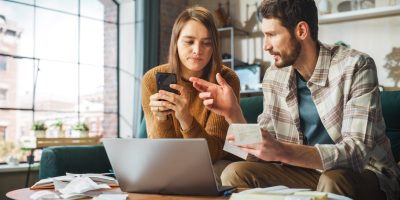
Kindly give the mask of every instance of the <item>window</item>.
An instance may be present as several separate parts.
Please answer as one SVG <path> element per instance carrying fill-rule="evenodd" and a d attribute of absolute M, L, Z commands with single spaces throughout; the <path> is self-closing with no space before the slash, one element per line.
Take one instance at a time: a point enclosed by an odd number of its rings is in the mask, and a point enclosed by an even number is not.
<path fill-rule="evenodd" d="M 0 54 L 0 71 L 6 71 L 7 67 L 6 69 L 7 66 L 6 65 L 6 56 L 1 56 Z"/>
<path fill-rule="evenodd" d="M 0 141 L 4 141 L 5 139 L 6 131 L 6 127 L 4 126 L 0 126 Z"/>
<path fill-rule="evenodd" d="M 78 122 L 85 122 L 91 129 L 91 135 L 100 135 L 114 137 L 118 135 L 117 129 L 118 123 L 118 68 L 117 64 L 118 34 L 118 5 L 112 0 L 79 0 L 57 1 L 40 0 L 8 1 L 0 0 L 0 30 L 0 85 L 8 90 L 0 89 L 0 102 L 5 101 L 0 106 L 0 122 L 7 123 L 7 133 L 0 125 L 0 136 L 10 148 L 1 149 L 0 163 L 4 163 L 6 158 L 12 153 L 18 152 L 21 161 L 25 161 L 25 151 L 21 153 L 18 140 L 23 136 L 31 134 L 30 128 L 34 121 L 43 121 L 48 126 L 59 120 L 63 123 L 67 136 L 74 124 Z M 38 156 L 34 159 L 39 160 Z"/>
<path fill-rule="evenodd" d="M 8 100 L 7 99 L 7 90 L 5 89 L 0 88 L 0 102 Z"/>

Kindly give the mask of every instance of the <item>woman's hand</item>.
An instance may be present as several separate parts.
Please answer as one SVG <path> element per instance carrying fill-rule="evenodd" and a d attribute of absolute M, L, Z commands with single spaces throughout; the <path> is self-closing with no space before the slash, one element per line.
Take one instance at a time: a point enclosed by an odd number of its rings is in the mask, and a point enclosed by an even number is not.
<path fill-rule="evenodd" d="M 168 109 L 172 110 L 176 118 L 180 123 L 182 131 L 183 130 L 185 130 L 189 128 L 193 120 L 193 117 L 190 112 L 189 105 L 190 100 L 190 96 L 186 90 L 185 91 L 184 87 L 176 84 L 171 84 L 170 87 L 178 91 L 179 91 L 180 94 L 176 94 L 162 90 L 159 91 L 159 98 L 166 101 L 162 101 L 162 106 L 163 106 Z"/>
<path fill-rule="evenodd" d="M 166 120 L 168 115 L 172 113 L 171 110 L 162 105 L 163 101 L 160 98 L 160 93 L 156 93 L 150 96 L 150 104 L 149 102 L 150 109 L 155 117 L 159 120 L 162 121 Z"/>

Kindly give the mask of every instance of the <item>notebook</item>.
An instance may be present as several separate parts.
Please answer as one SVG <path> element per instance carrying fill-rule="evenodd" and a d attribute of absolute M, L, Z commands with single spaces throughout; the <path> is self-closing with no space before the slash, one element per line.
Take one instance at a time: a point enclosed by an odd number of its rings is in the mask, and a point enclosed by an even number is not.
<path fill-rule="evenodd" d="M 200 139 L 125 139 L 109 138 L 103 140 L 106 151 L 111 164 L 122 191 L 127 192 L 140 193 L 163 194 L 196 195 L 219 195 L 228 190 L 232 190 L 232 187 L 223 187 L 218 185 L 214 173 L 207 143 L 204 138 Z"/>

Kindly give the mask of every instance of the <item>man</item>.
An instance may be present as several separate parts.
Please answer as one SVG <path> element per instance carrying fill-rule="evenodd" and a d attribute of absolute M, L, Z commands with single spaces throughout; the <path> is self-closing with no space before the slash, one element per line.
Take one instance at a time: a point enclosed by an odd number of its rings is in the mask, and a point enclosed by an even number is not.
<path fill-rule="evenodd" d="M 255 162 L 243 161 L 230 164 L 223 172 L 221 176 L 223 184 L 244 187 L 264 187 L 278 185 L 305 188 L 344 195 L 357 199 L 399 199 L 399 180 L 400 171 L 393 158 L 389 141 L 385 134 L 385 126 L 381 110 L 376 69 L 373 59 L 363 53 L 340 46 L 329 46 L 318 42 L 318 16 L 314 0 L 263 0 L 260 11 L 262 18 L 262 31 L 264 35 L 264 49 L 273 56 L 275 64 L 267 70 L 263 81 L 264 107 L 263 113 L 258 117 L 258 122 L 262 129 L 262 143 L 238 146 L 243 150 L 265 161 L 266 162 Z M 205 105 L 214 112 L 225 117 L 229 123 L 246 123 L 243 114 L 232 90 L 221 76 L 217 74 L 218 85 L 192 77 L 193 86 L 201 92 L 199 95 Z M 233 143 L 235 138 L 228 133 L 227 139 Z"/>

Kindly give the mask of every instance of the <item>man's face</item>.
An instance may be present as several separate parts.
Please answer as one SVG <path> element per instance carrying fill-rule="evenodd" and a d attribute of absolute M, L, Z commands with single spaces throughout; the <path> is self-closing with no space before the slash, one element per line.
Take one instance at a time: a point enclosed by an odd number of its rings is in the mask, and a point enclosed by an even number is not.
<path fill-rule="evenodd" d="M 272 18 L 267 19 L 265 17 L 262 21 L 262 31 L 264 35 L 264 40 L 263 49 L 268 52 L 272 55 L 275 61 L 275 65 L 279 68 L 290 66 L 294 64 L 298 58 L 301 50 L 301 46 L 295 37 L 291 35 L 289 31 L 284 27 L 278 19 Z"/>

